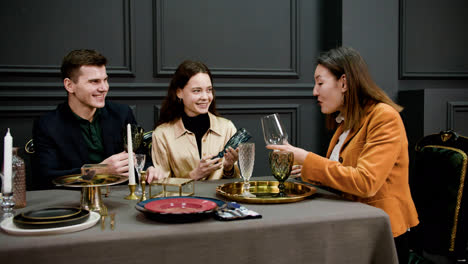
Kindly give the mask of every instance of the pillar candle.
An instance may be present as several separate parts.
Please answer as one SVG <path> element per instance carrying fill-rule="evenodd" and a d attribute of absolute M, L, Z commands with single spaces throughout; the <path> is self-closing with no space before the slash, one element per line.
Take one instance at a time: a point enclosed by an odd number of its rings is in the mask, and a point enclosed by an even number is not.
<path fill-rule="evenodd" d="M 128 154 L 129 178 L 129 185 L 135 185 L 134 163 L 133 154 L 133 147 L 131 130 L 131 126 L 129 123 L 127 126 L 127 148 Z"/>
<path fill-rule="evenodd" d="M 9 127 L 7 133 L 4 139 L 4 163 L 3 161 L 4 169 L 3 188 L 3 192 L 6 193 L 11 193 L 12 191 L 12 142 L 13 140 L 10 134 L 10 132 Z"/>

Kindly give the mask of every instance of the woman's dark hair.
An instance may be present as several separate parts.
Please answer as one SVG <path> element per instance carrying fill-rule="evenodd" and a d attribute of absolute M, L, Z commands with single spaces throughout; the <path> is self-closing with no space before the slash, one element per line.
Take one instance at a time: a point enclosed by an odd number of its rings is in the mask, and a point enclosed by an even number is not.
<path fill-rule="evenodd" d="M 80 49 L 78 50 L 74 50 L 68 53 L 63 59 L 61 67 L 61 71 L 62 79 L 68 78 L 75 82 L 78 76 L 77 74 L 81 66 L 85 65 L 100 66 L 105 66 L 107 63 L 107 59 L 103 55 L 98 52 L 94 50 L 84 49 Z"/>
<path fill-rule="evenodd" d="M 344 104 L 341 112 L 345 119 L 344 129 L 357 129 L 362 119 L 365 115 L 365 111 L 366 105 L 382 102 L 390 105 L 399 112 L 404 108 L 393 102 L 383 90 L 374 82 L 369 73 L 367 65 L 364 60 L 357 51 L 349 47 L 339 47 L 328 51 L 320 55 L 317 60 L 317 63 L 325 67 L 334 75 L 337 80 L 345 75 L 346 79 L 347 89 L 344 95 Z M 333 113 L 327 116 L 327 127 L 331 129 L 335 128 L 336 124 Z"/>
<path fill-rule="evenodd" d="M 174 121 L 181 117 L 184 111 L 184 105 L 182 101 L 178 99 L 177 94 L 177 88 L 183 89 L 186 85 L 190 79 L 190 78 L 199 73 L 204 73 L 208 74 L 211 82 L 213 83 L 212 76 L 210 71 L 206 65 L 201 62 L 197 61 L 186 60 L 179 65 L 174 74 L 170 83 L 167 94 L 163 102 L 160 113 L 160 117 L 157 125 Z M 212 91 L 213 95 L 213 99 L 211 103 L 209 108 L 209 112 L 215 115 L 218 115 L 216 108 L 215 90 L 214 87 Z"/>

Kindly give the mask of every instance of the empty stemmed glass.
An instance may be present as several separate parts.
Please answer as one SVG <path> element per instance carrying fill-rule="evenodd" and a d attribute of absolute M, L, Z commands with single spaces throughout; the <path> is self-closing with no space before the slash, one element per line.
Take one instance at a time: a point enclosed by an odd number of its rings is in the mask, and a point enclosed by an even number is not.
<path fill-rule="evenodd" d="M 255 155 L 255 143 L 250 142 L 248 143 L 243 143 L 238 146 L 239 150 L 238 162 L 241 175 L 244 181 L 243 190 L 243 196 L 250 197 L 256 197 L 250 191 L 250 183 L 249 181 L 252 175 L 254 165 Z"/>
<path fill-rule="evenodd" d="M 279 116 L 276 112 L 275 114 L 268 115 L 261 118 L 261 122 L 263 130 L 264 139 L 267 145 L 281 145 L 285 143 L 287 143 L 288 137 L 288 136 L 280 120 Z"/>
<path fill-rule="evenodd" d="M 136 195 L 142 195 L 142 188 L 140 183 L 141 179 L 141 172 L 143 169 L 145 164 L 146 156 L 145 154 L 136 154 L 134 155 L 135 165 L 135 169 L 137 170 L 138 180 L 137 184 L 137 188 L 135 192 Z"/>

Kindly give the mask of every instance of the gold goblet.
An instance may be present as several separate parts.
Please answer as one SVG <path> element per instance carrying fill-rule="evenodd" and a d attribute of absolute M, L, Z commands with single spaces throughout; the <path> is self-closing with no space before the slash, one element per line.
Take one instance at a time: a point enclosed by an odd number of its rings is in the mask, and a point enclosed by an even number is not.
<path fill-rule="evenodd" d="M 272 151 L 269 155 L 269 159 L 271 171 L 273 175 L 279 182 L 278 189 L 279 187 L 279 192 L 278 196 L 283 197 L 288 195 L 284 192 L 285 188 L 284 182 L 288 179 L 294 162 L 294 156 L 292 152 L 288 151 Z"/>
<path fill-rule="evenodd" d="M 133 149 L 134 151 L 138 149 L 142 143 L 143 140 L 144 130 L 143 128 L 137 125 L 133 124 L 130 125 L 131 129 L 132 143 Z M 128 143 L 127 134 L 126 126 L 125 126 L 122 131 L 123 138 L 124 142 L 124 148 L 126 152 L 127 150 L 127 141 Z"/>

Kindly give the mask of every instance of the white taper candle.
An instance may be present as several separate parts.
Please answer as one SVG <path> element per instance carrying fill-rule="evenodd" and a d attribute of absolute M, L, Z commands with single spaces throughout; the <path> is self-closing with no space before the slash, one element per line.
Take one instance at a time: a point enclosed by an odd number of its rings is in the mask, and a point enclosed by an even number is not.
<path fill-rule="evenodd" d="M 10 129 L 8 128 L 7 134 L 4 138 L 4 163 L 3 161 L 4 170 L 3 187 L 2 191 L 5 193 L 11 193 L 12 191 L 12 149 L 13 139 L 10 133 Z"/>
<path fill-rule="evenodd" d="M 128 154 L 129 178 L 129 185 L 134 185 L 135 183 L 134 165 L 133 152 L 133 147 L 131 130 L 131 126 L 129 123 L 127 126 L 127 148 Z"/>

